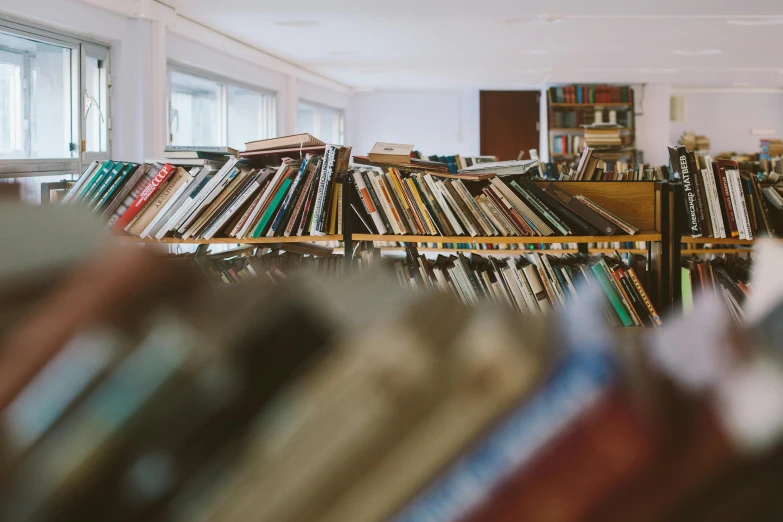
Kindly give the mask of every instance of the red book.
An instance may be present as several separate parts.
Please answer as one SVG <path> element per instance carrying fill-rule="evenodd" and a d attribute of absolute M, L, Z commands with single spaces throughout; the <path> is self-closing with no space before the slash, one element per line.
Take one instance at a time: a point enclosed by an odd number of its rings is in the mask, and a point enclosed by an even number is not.
<path fill-rule="evenodd" d="M 723 165 L 714 161 L 712 164 L 715 177 L 718 184 L 718 191 L 723 201 L 723 208 L 725 215 L 725 222 L 728 226 L 728 231 L 731 237 L 735 238 L 739 237 L 737 222 L 735 216 L 735 212 L 730 195 L 728 182 Z"/>
<path fill-rule="evenodd" d="M 624 392 L 615 391 L 607 394 L 562 432 L 530 462 L 499 487 L 489 499 L 467 516 L 462 518 L 460 522 L 518 522 L 523 521 L 572 522 L 585 521 L 602 505 L 654 462 L 657 450 L 657 433 L 650 429 L 648 421 Z"/>
<path fill-rule="evenodd" d="M 176 171 L 176 167 L 169 164 L 165 164 L 158 174 L 154 177 L 137 198 L 112 227 L 112 231 L 119 232 L 123 232 L 126 227 L 141 210 L 152 197 L 156 194 L 159 189 L 168 179 L 172 173 Z"/>

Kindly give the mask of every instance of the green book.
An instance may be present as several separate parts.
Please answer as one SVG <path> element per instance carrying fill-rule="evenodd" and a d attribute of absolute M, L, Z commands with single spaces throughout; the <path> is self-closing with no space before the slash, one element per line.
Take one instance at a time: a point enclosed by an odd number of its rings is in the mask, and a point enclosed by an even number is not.
<path fill-rule="evenodd" d="M 683 311 L 688 312 L 692 310 L 693 306 L 693 300 L 691 276 L 691 270 L 682 266 L 681 271 L 681 298 Z"/>
<path fill-rule="evenodd" d="M 119 188 L 132 172 L 134 172 L 138 165 L 132 163 L 128 163 L 125 169 L 122 170 L 120 174 L 116 177 L 107 190 L 100 199 L 93 209 L 99 212 L 106 204 L 110 200 L 112 196 Z"/>
<path fill-rule="evenodd" d="M 590 268 L 604 291 L 608 297 L 619 318 L 624 326 L 629 327 L 635 324 L 628 313 L 610 281 L 609 282 L 603 268 L 598 264 L 594 264 Z"/>
<path fill-rule="evenodd" d="M 292 182 L 290 177 L 284 180 L 274 197 L 272 201 L 259 221 L 252 234 L 253 239 L 261 236 L 268 222 L 271 218 L 287 191 Z"/>
<path fill-rule="evenodd" d="M 77 201 L 82 201 L 93 189 L 97 181 L 110 172 L 114 165 L 114 162 L 110 161 L 106 161 L 99 169 L 97 169 L 95 173 L 92 177 L 86 184 L 83 188 L 79 195 L 74 199 Z"/>
<path fill-rule="evenodd" d="M 91 194 L 88 205 L 92 208 L 98 202 L 107 189 L 113 182 L 125 169 L 128 164 L 118 162 L 111 170 L 99 183 L 96 183 L 96 187 Z"/>

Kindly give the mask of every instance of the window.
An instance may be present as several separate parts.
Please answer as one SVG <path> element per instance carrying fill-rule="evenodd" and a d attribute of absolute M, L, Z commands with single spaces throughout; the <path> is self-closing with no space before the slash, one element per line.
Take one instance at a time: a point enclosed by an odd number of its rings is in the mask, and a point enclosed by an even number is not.
<path fill-rule="evenodd" d="M 271 92 L 231 83 L 222 79 L 191 72 L 170 66 L 169 71 L 170 97 L 169 102 L 169 144 L 179 146 L 227 146 L 243 151 L 246 142 L 274 137 L 276 133 L 276 104 L 275 95 Z"/>
<path fill-rule="evenodd" d="M 344 144 L 345 118 L 343 110 L 333 108 L 305 101 L 301 101 L 298 105 L 297 128 L 298 133 L 309 133 L 327 143 L 340 145 Z"/>
<path fill-rule="evenodd" d="M 56 175 L 80 172 L 82 164 L 98 159 L 108 159 L 110 147 L 109 99 L 110 95 L 109 64 L 109 47 L 30 24 L 0 16 L 0 176 L 33 176 L 40 173 Z"/>

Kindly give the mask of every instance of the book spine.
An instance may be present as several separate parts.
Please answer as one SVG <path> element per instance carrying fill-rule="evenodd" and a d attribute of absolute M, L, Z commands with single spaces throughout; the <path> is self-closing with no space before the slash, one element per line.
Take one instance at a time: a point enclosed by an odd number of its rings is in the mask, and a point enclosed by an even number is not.
<path fill-rule="evenodd" d="M 630 305 L 628 308 L 638 326 L 646 326 L 647 321 L 644 320 L 648 315 L 646 311 L 636 295 L 636 293 L 620 268 L 614 270 L 610 270 L 611 274 L 615 281 L 617 286 L 620 290 L 624 299 Z"/>
<path fill-rule="evenodd" d="M 709 184 L 712 203 L 714 222 L 714 228 L 717 227 L 718 233 L 717 237 L 726 238 L 727 234 L 725 223 L 725 213 L 722 208 L 721 201 L 715 175 L 712 164 L 711 158 L 708 155 L 705 159 L 705 165 L 706 169 L 702 171 L 705 177 L 705 181 Z"/>
<path fill-rule="evenodd" d="M 729 198 L 732 206 L 733 214 L 739 239 L 747 239 L 746 232 L 741 209 L 739 205 L 739 198 L 736 190 L 736 186 L 734 182 L 733 173 L 732 169 L 723 169 L 724 175 L 725 176 L 728 189 Z"/>
<path fill-rule="evenodd" d="M 365 183 L 369 182 L 379 204 L 378 208 L 381 213 L 388 230 L 392 233 L 397 234 L 401 234 L 403 233 L 393 212 L 390 203 L 386 198 L 384 192 L 382 191 L 381 184 L 378 177 L 382 176 L 381 174 L 370 171 L 366 175 Z"/>
<path fill-rule="evenodd" d="M 410 214 L 410 210 L 407 206 L 407 201 L 404 195 L 398 187 L 396 179 L 391 169 L 384 174 L 387 186 L 401 218 L 403 218 L 406 227 L 406 233 L 416 234 L 418 230 L 415 220 Z"/>
<path fill-rule="evenodd" d="M 523 269 L 524 274 L 531 288 L 533 294 L 541 311 L 546 314 L 552 311 L 552 305 L 550 302 L 546 291 L 543 286 L 535 266 L 531 265 L 527 265 Z"/>
<path fill-rule="evenodd" d="M 617 225 L 608 220 L 585 205 L 580 201 L 566 192 L 556 186 L 551 182 L 544 191 L 572 212 L 578 215 L 597 229 L 609 236 L 614 235 L 618 229 Z"/>
<path fill-rule="evenodd" d="M 290 237 L 295 227 L 298 223 L 306 201 L 311 189 L 315 175 L 315 169 L 309 171 L 302 190 L 298 198 L 295 206 L 283 234 L 286 237 Z"/>
<path fill-rule="evenodd" d="M 509 258 L 507 262 L 521 290 L 522 294 L 527 306 L 531 313 L 538 315 L 542 314 L 541 310 L 529 284 L 521 270 L 522 269 L 517 268 L 512 258 Z"/>
<path fill-rule="evenodd" d="M 750 220 L 743 188 L 740 179 L 740 175 L 738 170 L 732 170 L 732 176 L 735 184 L 735 188 L 740 210 L 741 208 L 741 214 L 745 228 L 746 239 L 751 240 L 754 238 L 753 231 L 751 227 Z"/>
<path fill-rule="evenodd" d="M 71 202 L 74 198 L 81 190 L 86 182 L 94 175 L 97 170 L 101 168 L 101 164 L 97 161 L 93 161 L 82 173 L 78 179 L 69 189 L 61 201 L 64 204 Z"/>
<path fill-rule="evenodd" d="M 406 225 L 396 206 L 389 188 L 387 187 L 385 178 L 383 174 L 378 174 L 376 178 L 376 184 L 377 184 L 391 216 L 396 224 L 396 228 L 395 232 L 398 234 L 403 234 L 407 232 Z"/>
<path fill-rule="evenodd" d="M 258 238 L 263 234 L 276 209 L 277 209 L 288 190 L 292 182 L 290 176 L 287 176 L 283 181 L 274 197 L 271 201 L 252 233 L 252 238 Z"/>
<path fill-rule="evenodd" d="M 329 188 L 333 177 L 336 158 L 336 148 L 333 146 L 328 146 L 323 163 L 323 170 L 315 200 L 312 222 L 310 228 L 311 235 L 324 235 L 325 209 Z"/>
<path fill-rule="evenodd" d="M 537 254 L 540 263 L 551 284 L 553 291 L 561 306 L 565 306 L 566 302 L 564 291 L 562 287 L 561 282 L 551 264 L 548 256 L 546 255 Z"/>
<path fill-rule="evenodd" d="M 549 211 L 549 209 L 536 197 L 514 181 L 510 184 L 530 205 L 542 215 L 563 235 L 570 235 L 572 230 L 555 214 Z"/>
<path fill-rule="evenodd" d="M 435 184 L 446 201 L 451 207 L 469 235 L 474 237 L 478 235 L 478 231 L 465 212 L 454 197 L 454 196 L 446 185 L 442 180 L 435 181 Z"/>
<path fill-rule="evenodd" d="M 678 147 L 677 152 L 678 169 L 682 178 L 683 194 L 689 227 L 692 237 L 702 237 L 697 205 L 698 196 L 694 190 L 692 174 L 689 168 L 687 154 L 684 147 Z"/>
<path fill-rule="evenodd" d="M 484 215 L 471 194 L 464 185 L 461 180 L 453 180 L 452 183 L 455 188 L 460 195 L 481 226 L 485 231 L 486 235 L 491 236 L 498 235 L 498 232 L 489 220 Z"/>
<path fill-rule="evenodd" d="M 625 232 L 630 235 L 634 235 L 639 230 L 628 223 L 587 198 L 583 196 L 575 196 L 576 199 L 601 216 L 605 219 L 615 224 Z"/>
<path fill-rule="evenodd" d="M 421 173 L 417 173 L 414 179 L 416 184 L 436 226 L 443 235 L 455 236 L 455 232 L 446 216 L 438 203 Z"/>
<path fill-rule="evenodd" d="M 147 176 L 152 167 L 146 163 L 138 167 L 131 177 L 129 181 L 122 186 L 102 213 L 100 219 L 106 222 L 109 226 L 114 224 L 108 222 L 113 220 L 115 222 L 119 218 L 118 214 L 115 218 L 115 212 L 124 204 L 129 206 L 141 192 L 148 181 Z M 136 194 L 132 198 L 131 194 Z"/>
<path fill-rule="evenodd" d="M 310 158 L 306 158 L 301 164 L 296 176 L 279 209 L 278 210 L 266 235 L 268 237 L 274 237 L 274 236 L 284 217 L 288 212 L 293 199 L 298 196 L 298 192 L 305 176 Z"/>
<path fill-rule="evenodd" d="M 537 394 L 514 410 L 493 430 L 446 470 L 438 480 L 393 518 L 390 522 L 452 521 L 461 520 L 487 500 L 504 480 L 524 469 L 548 442 L 603 397 L 612 381 L 612 368 L 609 359 L 602 354 L 574 353 L 555 369 L 550 380 Z"/>
<path fill-rule="evenodd" d="M 769 217 L 769 208 L 766 200 L 762 194 L 756 178 L 752 173 L 750 179 L 751 185 L 757 201 L 757 206 L 759 207 L 766 232 L 769 237 L 776 237 L 774 228 Z"/>
<path fill-rule="evenodd" d="M 662 322 L 649 297 L 637 276 L 633 268 L 627 268 L 629 269 L 624 269 L 624 271 L 633 284 L 643 303 L 654 323 L 658 326 L 662 326 Z"/>
<path fill-rule="evenodd" d="M 732 238 L 737 238 L 739 235 L 736 220 L 734 214 L 734 209 L 731 200 L 728 182 L 723 166 L 717 163 L 713 163 L 713 168 L 717 175 L 718 184 L 720 189 L 721 196 L 728 226 L 728 232 Z"/>
<path fill-rule="evenodd" d="M 106 206 L 112 199 L 117 190 L 127 181 L 129 176 L 139 167 L 132 164 L 128 164 L 128 167 L 113 181 L 99 201 L 97 201 L 93 208 L 94 212 L 101 213 Z"/>
<path fill-rule="evenodd" d="M 379 234 L 386 234 L 387 232 L 384 224 L 372 199 L 364 180 L 361 172 L 356 171 L 352 173 L 358 193 L 366 211 L 373 221 Z"/>
<path fill-rule="evenodd" d="M 700 229 L 703 236 L 708 237 L 713 236 L 713 232 L 708 221 L 709 216 L 706 212 L 706 196 L 704 188 L 701 183 L 701 176 L 696 161 L 694 152 L 688 152 L 687 156 L 689 171 L 693 184 L 693 189 L 696 195 L 695 202 Z"/>
<path fill-rule="evenodd" d="M 537 236 L 538 234 L 530 224 L 517 212 L 500 191 L 492 185 L 488 185 L 485 189 L 485 194 L 495 203 L 497 207 L 501 209 L 509 220 L 515 227 L 515 233 L 524 236 Z"/>
<path fill-rule="evenodd" d="M 247 220 L 237 233 L 237 237 L 242 238 L 246 237 L 251 233 L 260 217 L 273 196 L 283 177 L 285 177 L 288 166 L 284 163 L 279 168 L 275 174 L 267 184 L 261 194 L 261 197 L 257 205 L 255 205 Z"/>
<path fill-rule="evenodd" d="M 434 222 L 426 206 L 423 201 L 415 182 L 415 180 L 409 177 L 404 180 L 407 186 L 415 205 L 429 235 L 439 235 L 439 231 Z"/>
<path fill-rule="evenodd" d="M 253 212 L 257 205 L 259 205 L 261 200 L 263 196 L 263 191 L 257 194 L 254 199 L 250 205 L 245 211 L 241 219 L 236 225 L 229 235 L 232 237 L 239 237 L 239 233 L 247 222 L 250 216 Z"/>
<path fill-rule="evenodd" d="M 194 178 L 188 172 L 183 169 L 183 177 L 181 181 L 179 181 L 179 186 L 175 188 L 175 192 L 171 195 L 159 211 L 142 232 L 140 237 L 144 238 L 149 236 L 151 232 L 161 220 L 165 217 L 169 210 L 183 192 L 185 192 Z M 173 178 L 171 183 L 177 183 Z"/>
<path fill-rule="evenodd" d="M 497 209 L 487 201 L 491 201 L 484 193 L 474 198 L 483 214 L 490 220 L 502 236 L 506 237 L 509 235 L 509 231 L 506 226 L 503 220 L 501 219 Z"/>
<path fill-rule="evenodd" d="M 610 302 L 613 308 L 617 314 L 623 326 L 627 327 L 634 326 L 634 322 L 626 309 L 621 298 L 617 293 L 611 282 L 608 278 L 602 266 L 598 263 L 591 265 L 590 268 Z"/>
<path fill-rule="evenodd" d="M 158 191 L 161 185 L 165 183 L 176 169 L 171 164 L 165 164 L 163 167 L 144 189 L 129 208 L 125 212 L 113 226 L 112 230 L 116 232 L 123 232 L 133 219 Z"/>
<path fill-rule="evenodd" d="M 103 179 L 99 184 L 96 184 L 96 188 L 89 198 L 88 205 L 90 208 L 95 209 L 97 204 L 101 197 L 105 192 L 109 185 L 113 183 L 125 170 L 128 165 L 118 162 L 110 172 Z"/>
<path fill-rule="evenodd" d="M 215 235 L 242 206 L 260 187 L 257 181 L 253 181 L 231 205 L 221 215 L 205 232 L 202 236 L 206 239 L 212 239 Z"/>
<path fill-rule="evenodd" d="M 454 214 L 437 186 L 436 182 L 430 174 L 425 174 L 423 177 L 437 203 L 445 215 L 456 235 L 464 235 L 465 233 L 459 221 Z"/>
<path fill-rule="evenodd" d="M 315 194 L 318 187 L 322 169 L 318 169 L 312 182 L 310 188 L 308 195 L 306 196 L 304 208 L 302 213 L 297 230 L 297 235 L 301 236 L 304 232 L 310 222 L 310 218 L 314 204 Z M 372 230 L 368 227 L 368 233 Z"/>

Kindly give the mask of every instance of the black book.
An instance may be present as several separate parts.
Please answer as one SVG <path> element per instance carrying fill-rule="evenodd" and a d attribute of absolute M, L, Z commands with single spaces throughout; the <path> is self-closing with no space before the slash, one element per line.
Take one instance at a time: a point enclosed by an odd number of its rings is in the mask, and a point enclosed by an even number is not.
<path fill-rule="evenodd" d="M 370 220 L 369 216 L 366 212 L 363 205 L 357 205 L 354 203 L 349 204 L 361 222 L 366 229 L 366 233 L 371 234 L 378 233 L 375 229 L 369 225 Z M 361 233 L 360 231 L 356 230 L 355 233 Z"/>
<path fill-rule="evenodd" d="M 693 237 L 701 237 L 703 236 L 698 213 L 697 204 L 698 197 L 694 190 L 692 175 L 689 165 L 686 148 L 682 145 L 675 148 L 670 148 L 670 152 L 674 168 L 682 181 L 684 205 L 688 229 Z"/>
<path fill-rule="evenodd" d="M 577 214 L 573 212 L 559 201 L 548 194 L 534 183 L 528 180 L 521 179 L 519 182 L 548 207 L 558 214 L 558 215 L 574 232 L 580 232 L 584 235 L 592 236 L 599 235 L 604 235 L 601 231 L 586 221 Z"/>

